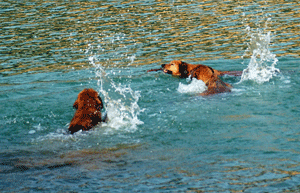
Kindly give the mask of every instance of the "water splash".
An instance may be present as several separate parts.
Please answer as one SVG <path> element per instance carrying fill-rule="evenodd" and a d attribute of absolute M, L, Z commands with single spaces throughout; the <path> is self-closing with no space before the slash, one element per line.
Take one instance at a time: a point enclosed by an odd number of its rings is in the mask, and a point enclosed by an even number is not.
<path fill-rule="evenodd" d="M 107 113 L 108 119 L 109 119 L 108 123 L 104 123 L 101 125 L 106 126 L 107 131 L 118 130 L 122 129 L 129 132 L 134 132 L 137 128 L 137 126 L 143 124 L 143 123 L 138 117 L 140 113 L 145 110 L 139 107 L 138 102 L 141 95 L 139 91 L 135 91 L 128 85 L 122 85 L 121 83 L 117 84 L 110 78 L 108 74 L 105 73 L 105 68 L 97 60 L 96 56 L 90 56 L 89 59 L 90 63 L 95 67 L 95 75 L 97 79 L 97 84 L 99 88 L 99 91 L 103 97 L 104 102 Z M 109 88 L 104 88 L 104 84 L 108 85 Z"/>
<path fill-rule="evenodd" d="M 207 88 L 207 87 L 203 81 L 201 80 L 199 80 L 195 78 L 193 78 L 190 84 L 185 84 L 179 83 L 178 90 L 177 88 L 178 92 L 183 93 L 200 93 L 204 92 Z"/>
<path fill-rule="evenodd" d="M 137 125 L 140 125 L 144 123 L 138 119 L 138 115 L 142 112 L 144 111 L 144 109 L 140 109 L 138 103 L 138 101 L 140 97 L 141 96 L 139 91 L 134 91 L 130 88 L 129 84 L 128 86 L 124 86 L 120 84 L 116 85 L 112 82 L 112 86 L 115 90 L 115 92 L 118 92 L 123 98 L 115 100 L 110 99 L 108 103 L 107 104 L 106 110 L 107 110 L 110 121 L 108 126 L 112 128 L 117 129 L 123 128 L 127 131 L 134 131 L 137 129 Z M 129 103 L 128 105 L 128 101 L 130 101 Z"/>
<path fill-rule="evenodd" d="M 248 26 L 246 29 L 248 34 L 251 38 L 247 48 L 243 57 L 247 54 L 249 53 L 251 56 L 250 61 L 247 68 L 243 70 L 243 73 L 241 77 L 241 82 L 248 80 L 251 80 L 261 84 L 262 83 L 267 82 L 280 71 L 279 69 L 275 67 L 278 61 L 275 54 L 273 54 L 270 50 L 271 32 L 263 33 L 262 31 L 258 30 L 254 32 L 252 32 L 250 27 Z"/>

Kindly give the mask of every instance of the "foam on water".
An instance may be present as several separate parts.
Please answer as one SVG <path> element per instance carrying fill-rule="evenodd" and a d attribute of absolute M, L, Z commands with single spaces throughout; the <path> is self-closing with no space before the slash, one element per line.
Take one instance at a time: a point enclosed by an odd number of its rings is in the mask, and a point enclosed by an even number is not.
<path fill-rule="evenodd" d="M 264 33 L 262 32 L 263 31 L 257 30 L 253 32 L 249 26 L 246 29 L 248 34 L 250 37 L 250 43 L 249 43 L 244 55 L 250 53 L 251 56 L 250 61 L 246 69 L 244 69 L 241 78 L 241 82 L 249 80 L 254 81 L 258 83 L 262 83 L 267 82 L 280 71 L 279 69 L 274 66 L 277 64 L 278 58 L 277 60 L 276 55 L 271 52 L 269 47 L 271 39 L 271 32 Z"/>
<path fill-rule="evenodd" d="M 207 86 L 205 84 L 202 80 L 198 80 L 195 78 L 192 79 L 190 84 L 185 84 L 179 83 L 178 90 L 177 88 L 178 92 L 183 93 L 200 93 L 204 92 L 207 88 Z M 188 78 L 187 80 L 189 80 Z"/>

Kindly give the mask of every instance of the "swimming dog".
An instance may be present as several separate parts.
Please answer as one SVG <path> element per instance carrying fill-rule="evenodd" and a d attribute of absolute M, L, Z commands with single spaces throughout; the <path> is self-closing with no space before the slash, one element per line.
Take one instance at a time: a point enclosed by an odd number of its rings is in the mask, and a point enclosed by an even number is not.
<path fill-rule="evenodd" d="M 174 76 L 178 76 L 181 78 L 195 78 L 199 80 L 201 80 L 206 84 L 207 88 L 206 92 L 201 93 L 202 96 L 216 94 L 216 93 L 231 92 L 231 90 L 232 86 L 229 84 L 222 81 L 222 80 L 218 77 L 226 74 L 230 75 L 239 76 L 243 73 L 240 71 L 222 71 L 216 70 L 208 66 L 199 64 L 198 65 L 194 65 L 186 63 L 182 61 L 176 60 L 175 60 L 167 64 L 163 64 L 161 69 L 165 73 L 170 74 Z"/>
<path fill-rule="evenodd" d="M 85 131 L 90 129 L 96 125 L 100 122 L 106 122 L 106 117 L 102 119 L 101 114 L 101 109 L 103 109 L 103 104 L 102 100 L 97 92 L 93 89 L 89 88 L 90 89 L 85 89 L 83 90 L 79 93 L 77 98 L 73 105 L 73 106 L 76 110 L 74 116 L 71 121 L 68 129 L 70 132 L 72 134 L 80 130 L 81 130 Z"/>

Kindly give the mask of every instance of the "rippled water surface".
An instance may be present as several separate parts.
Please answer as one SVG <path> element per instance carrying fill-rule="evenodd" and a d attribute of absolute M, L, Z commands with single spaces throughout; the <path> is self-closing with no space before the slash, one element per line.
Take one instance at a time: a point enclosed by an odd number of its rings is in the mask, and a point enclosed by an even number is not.
<path fill-rule="evenodd" d="M 172 192 L 298 192 L 300 188 L 300 153 L 299 90 L 300 4 L 296 1 L 200 1 L 118 1 L 68 2 L 42 1 L 38 2 L 2 1 L 0 7 L 0 184 L 0 192 L 66 192 L 70 191 L 81 192 Z M 202 63 L 219 70 L 238 70 L 244 72 L 241 77 L 223 76 L 222 80 L 233 85 L 232 92 L 203 97 L 198 94 L 206 88 L 202 81 L 181 79 L 159 72 L 146 72 L 174 59 L 181 60 L 194 64 Z M 85 88 L 93 88 L 99 92 L 103 100 L 110 122 L 99 125 L 90 132 L 79 132 L 73 135 L 65 133 L 74 114 L 72 106 L 79 92 Z"/>

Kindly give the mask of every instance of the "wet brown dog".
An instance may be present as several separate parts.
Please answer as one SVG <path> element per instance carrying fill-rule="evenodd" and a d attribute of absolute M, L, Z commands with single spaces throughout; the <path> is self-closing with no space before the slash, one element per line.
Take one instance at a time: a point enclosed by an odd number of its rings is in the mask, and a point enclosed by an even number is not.
<path fill-rule="evenodd" d="M 199 64 L 200 65 L 194 65 L 183 62 L 178 60 L 175 60 L 171 62 L 172 63 L 162 65 L 162 70 L 166 73 L 181 77 L 182 78 L 198 78 L 196 79 L 201 80 L 206 84 L 207 88 L 208 89 L 204 92 L 200 94 L 203 95 L 209 95 L 219 93 L 227 92 L 231 92 L 231 90 L 232 86 L 229 84 L 222 81 L 222 80 L 218 77 L 226 74 L 230 75 L 239 76 L 243 73 L 240 71 L 219 71 L 212 68 L 211 67 Z"/>
<path fill-rule="evenodd" d="M 70 124 L 68 129 L 70 132 L 72 134 L 80 130 L 89 130 L 100 122 L 106 121 L 106 118 L 102 119 L 101 114 L 101 109 L 103 109 L 103 105 L 102 101 L 100 97 L 96 91 L 90 88 L 89 89 L 85 89 L 78 94 L 78 97 L 73 105 L 73 106 L 76 110 L 75 114 Z"/>

